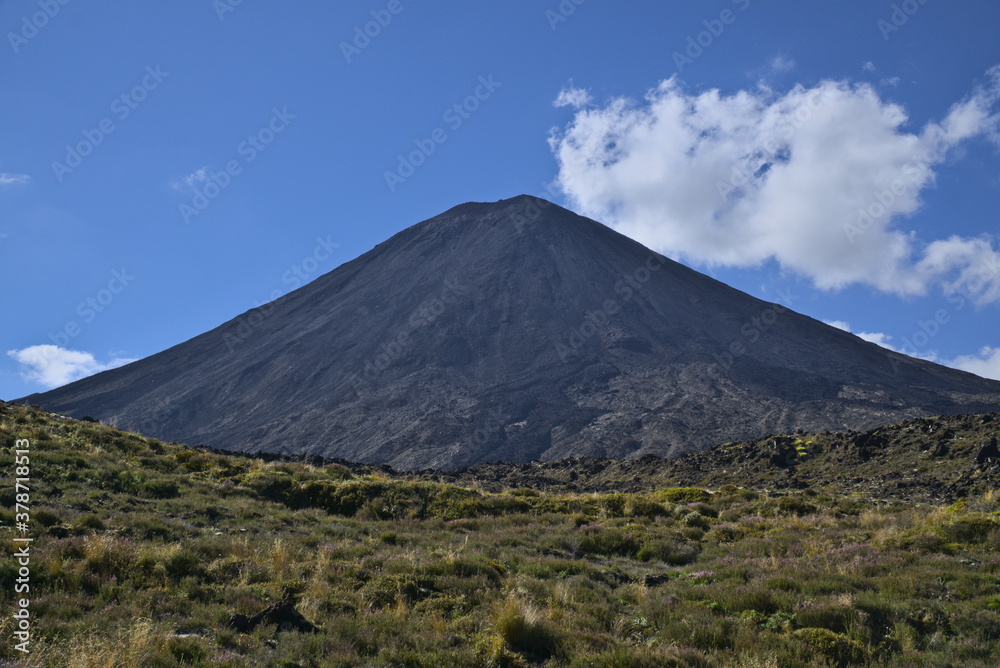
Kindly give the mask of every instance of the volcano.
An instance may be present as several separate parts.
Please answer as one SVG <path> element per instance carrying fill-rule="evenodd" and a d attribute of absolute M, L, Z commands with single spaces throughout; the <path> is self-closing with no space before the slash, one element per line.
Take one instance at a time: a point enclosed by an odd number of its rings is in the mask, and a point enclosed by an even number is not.
<path fill-rule="evenodd" d="M 18 400 L 75 417 L 87 416 L 163 439 L 238 451 L 319 455 L 404 469 L 451 468 L 484 462 L 548 460 L 580 456 L 635 458 L 648 454 L 672 456 L 720 443 L 794 431 L 861 430 L 912 417 L 1000 410 L 1000 383 L 893 352 L 791 310 L 791 294 L 769 304 L 664 257 L 597 222 L 537 198 L 522 196 L 493 203 L 467 203 L 413 226 L 301 288 L 188 341 L 134 363 Z"/>

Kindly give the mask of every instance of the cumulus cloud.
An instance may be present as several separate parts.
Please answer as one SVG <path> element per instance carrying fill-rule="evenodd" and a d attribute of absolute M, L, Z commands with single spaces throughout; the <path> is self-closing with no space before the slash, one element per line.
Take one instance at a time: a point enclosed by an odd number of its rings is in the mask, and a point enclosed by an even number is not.
<path fill-rule="evenodd" d="M 899 348 L 890 343 L 893 337 L 883 333 L 853 332 L 849 323 L 842 321 L 823 321 L 827 324 L 852 333 L 866 341 L 872 342 L 886 349 L 920 359 L 937 363 L 953 368 L 970 372 L 985 378 L 1000 380 L 1000 349 L 985 345 L 977 354 L 960 356 L 953 359 L 943 359 L 934 351 L 915 351 L 911 349 Z"/>
<path fill-rule="evenodd" d="M 136 360 L 118 357 L 105 364 L 99 363 L 91 353 L 65 349 L 58 346 L 45 344 L 33 346 L 19 350 L 10 350 L 7 354 L 19 364 L 20 377 L 27 382 L 40 384 L 48 388 L 55 388 L 105 370 L 119 367 Z"/>
<path fill-rule="evenodd" d="M 977 355 L 961 356 L 951 361 L 948 365 L 958 369 L 964 370 L 986 378 L 1000 380 L 1000 348 L 995 348 L 987 346 L 981 349 Z"/>
<path fill-rule="evenodd" d="M 995 110 L 1000 93 L 1000 65 L 988 71 L 988 81 L 951 108 L 944 119 L 911 133 L 903 107 L 882 99 L 871 85 L 830 81 L 777 93 L 765 87 L 724 96 L 717 90 L 688 94 L 675 77 L 659 84 L 640 101 L 618 97 L 600 108 L 579 109 L 569 124 L 549 137 L 559 168 L 557 184 L 581 213 L 613 224 L 618 230 L 662 252 L 700 264 L 751 267 L 770 261 L 808 278 L 820 289 L 837 289 L 860 283 L 897 295 L 921 295 L 937 285 L 948 291 L 962 290 L 979 304 L 1000 300 L 1000 268 L 991 238 L 956 238 L 926 243 L 899 225 L 922 208 L 922 193 L 935 184 L 935 170 L 956 146 L 975 137 L 1000 138 L 1000 117 Z"/>
<path fill-rule="evenodd" d="M 844 321 L 836 320 L 831 321 L 822 321 L 826 324 L 834 327 L 841 330 L 849 332 L 851 331 L 849 323 Z"/>
<path fill-rule="evenodd" d="M 592 98 L 589 92 L 583 89 L 574 87 L 571 82 L 568 86 L 562 89 L 553 103 L 554 106 L 559 108 L 569 106 L 575 109 L 580 109 L 592 103 Z"/>
<path fill-rule="evenodd" d="M 867 61 L 862 64 L 862 70 L 869 72 L 873 72 L 877 69 L 872 61 Z"/>
<path fill-rule="evenodd" d="M 878 345 L 889 350 L 896 352 L 903 353 L 904 351 L 894 346 L 890 343 L 892 336 L 879 332 L 852 332 L 850 323 L 843 321 L 836 320 L 832 321 L 823 321 L 827 324 L 847 332 L 852 333 L 864 340 Z"/>
<path fill-rule="evenodd" d="M 859 332 L 857 336 L 868 342 L 874 343 L 884 348 L 898 352 L 903 352 L 890 343 L 892 336 L 879 332 Z"/>
<path fill-rule="evenodd" d="M 25 185 L 30 182 L 31 178 L 28 174 L 15 174 L 3 172 L 0 175 L 0 186 L 8 186 Z"/>

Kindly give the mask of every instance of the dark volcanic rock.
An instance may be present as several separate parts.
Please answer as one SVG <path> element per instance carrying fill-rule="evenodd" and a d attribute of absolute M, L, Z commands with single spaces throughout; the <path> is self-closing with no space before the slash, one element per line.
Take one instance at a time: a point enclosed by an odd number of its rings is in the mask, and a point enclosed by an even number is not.
<path fill-rule="evenodd" d="M 891 352 L 781 306 L 763 302 L 661 256 L 602 225 L 540 200 L 524 196 L 491 204 L 467 203 L 412 227 L 300 289 L 191 340 L 138 362 L 20 400 L 74 416 L 88 416 L 164 439 L 233 450 L 307 454 L 392 465 L 398 469 L 446 468 L 492 461 L 549 460 L 577 456 L 627 458 L 651 453 L 670 456 L 722 442 L 803 430 L 863 430 L 914 416 L 994 411 L 1000 406 L 1000 383 Z"/>
<path fill-rule="evenodd" d="M 307 620 L 296 610 L 290 601 L 280 601 L 269 606 L 264 610 L 249 617 L 241 614 L 234 615 L 227 626 L 241 633 L 250 633 L 260 625 L 277 625 L 277 632 L 290 631 L 296 631 L 306 633 L 312 633 L 318 630 L 312 623 Z"/>
<path fill-rule="evenodd" d="M 977 454 L 976 463 L 981 466 L 993 462 L 1000 462 L 1000 448 L 999 450 L 997 440 L 995 437 L 991 439 L 990 443 L 982 447 Z"/>

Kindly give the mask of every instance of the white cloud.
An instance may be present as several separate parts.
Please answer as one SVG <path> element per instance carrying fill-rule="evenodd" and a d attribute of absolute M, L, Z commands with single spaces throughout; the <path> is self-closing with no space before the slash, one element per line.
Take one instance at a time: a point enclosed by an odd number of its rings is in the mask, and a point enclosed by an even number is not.
<path fill-rule="evenodd" d="M 935 351 L 914 351 L 895 347 L 890 343 L 892 336 L 882 333 L 859 332 L 854 334 L 862 339 L 876 344 L 889 350 L 949 367 L 970 372 L 985 378 L 1000 380 L 1000 348 L 994 348 L 988 345 L 981 348 L 978 354 L 961 356 L 950 360 L 941 359 Z M 823 321 L 829 325 L 853 333 L 849 323 L 842 321 Z"/>
<path fill-rule="evenodd" d="M 897 352 L 904 352 L 898 349 L 888 342 L 893 338 L 891 336 L 880 332 L 853 332 L 849 322 L 837 320 L 823 322 L 826 324 L 850 333 L 853 333 L 860 338 L 864 340 L 878 345 L 884 348 Z"/>
<path fill-rule="evenodd" d="M 98 363 L 91 353 L 66 349 L 53 345 L 35 345 L 21 350 L 10 350 L 7 354 L 19 363 L 19 374 L 25 382 L 38 383 L 48 388 L 55 388 L 102 371 L 119 367 L 134 361 L 136 359 L 116 358 L 105 364 Z"/>
<path fill-rule="evenodd" d="M 901 77 L 895 76 L 897 77 L 885 78 L 881 79 L 880 86 L 887 87 L 897 88 L 901 81 Z"/>
<path fill-rule="evenodd" d="M 174 189 L 182 191 L 195 188 L 200 184 L 209 182 L 208 166 L 201 168 L 190 174 L 171 184 Z"/>
<path fill-rule="evenodd" d="M 880 332 L 860 332 L 856 335 L 862 339 L 869 342 L 874 343 L 884 348 L 898 352 L 903 352 L 888 342 L 893 338 L 891 336 Z"/>
<path fill-rule="evenodd" d="M 770 65 L 770 69 L 775 73 L 783 73 L 793 70 L 796 64 L 794 60 L 783 55 L 779 55 L 772 59 Z"/>
<path fill-rule="evenodd" d="M 948 277 L 941 283 L 947 295 L 959 292 L 976 296 L 979 303 L 989 303 L 1000 301 L 1000 254 L 994 249 L 990 239 L 985 237 L 974 239 L 970 239 L 953 236 L 947 239 L 935 241 L 927 245 L 923 257 L 916 267 L 925 274 Z"/>
<path fill-rule="evenodd" d="M 30 182 L 31 178 L 28 174 L 15 174 L 3 172 L 0 175 L 0 186 L 4 186 L 25 185 Z"/>
<path fill-rule="evenodd" d="M 967 371 L 983 377 L 996 380 L 1000 380 L 1000 348 L 995 348 L 987 346 L 981 349 L 977 355 L 960 356 L 948 363 L 948 366 Z"/>
<path fill-rule="evenodd" d="M 554 106 L 559 108 L 569 106 L 575 109 L 580 109 L 592 103 L 592 98 L 588 91 L 573 86 L 571 81 L 568 86 L 562 89 L 553 103 Z"/>
<path fill-rule="evenodd" d="M 702 264 L 750 267 L 772 260 L 827 290 L 862 283 L 896 295 L 922 295 L 935 286 L 964 291 L 979 304 L 1000 300 L 1000 267 L 992 264 L 997 256 L 991 240 L 957 238 L 925 244 L 898 224 L 921 209 L 923 191 L 935 184 L 935 169 L 955 146 L 977 136 L 1000 138 L 1000 117 L 992 110 L 1000 96 L 1000 65 L 989 72 L 989 82 L 955 105 L 940 123 L 929 123 L 915 134 L 905 129 L 909 119 L 901 106 L 882 100 L 871 85 L 824 81 L 809 89 L 799 85 L 781 95 L 764 88 L 724 96 L 717 90 L 688 95 L 675 77 L 661 83 L 640 102 L 618 97 L 599 109 L 579 109 L 570 123 L 549 138 L 559 165 L 558 185 L 581 213 L 613 224 L 620 231 L 664 253 Z"/>
<path fill-rule="evenodd" d="M 869 72 L 873 72 L 877 69 L 872 61 L 867 61 L 862 64 L 862 70 Z"/>

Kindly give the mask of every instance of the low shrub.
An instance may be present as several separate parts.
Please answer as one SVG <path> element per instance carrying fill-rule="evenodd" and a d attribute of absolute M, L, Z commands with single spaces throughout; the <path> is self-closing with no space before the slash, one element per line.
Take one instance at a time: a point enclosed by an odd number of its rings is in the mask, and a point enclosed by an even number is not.
<path fill-rule="evenodd" d="M 817 507 L 812 503 L 798 496 L 784 496 L 777 500 L 777 509 L 780 514 L 790 515 L 803 516 L 817 512 Z"/>
<path fill-rule="evenodd" d="M 684 526 L 698 529 L 706 532 L 710 527 L 708 520 L 701 514 L 697 512 L 689 512 L 681 518 L 681 522 Z"/>
<path fill-rule="evenodd" d="M 629 495 L 626 501 L 624 511 L 624 515 L 628 517 L 644 517 L 653 518 L 667 515 L 667 510 L 662 504 L 640 495 Z"/>
<path fill-rule="evenodd" d="M 793 636 L 833 665 L 845 668 L 852 666 L 865 665 L 868 660 L 867 652 L 861 644 L 842 635 L 826 629 L 818 628 L 803 628 L 793 632 Z"/>
<path fill-rule="evenodd" d="M 176 481 L 165 478 L 159 478 L 148 480 L 140 485 L 140 493 L 145 496 L 155 499 L 165 499 L 176 498 L 179 494 L 179 486 Z"/>
<path fill-rule="evenodd" d="M 607 556 L 614 555 L 630 557 L 637 554 L 641 546 L 639 539 L 632 533 L 622 530 L 605 528 L 590 532 L 580 541 L 580 551 L 586 554 L 598 554 Z"/>
<path fill-rule="evenodd" d="M 557 654 L 559 649 L 559 640 L 544 621 L 540 610 L 519 596 L 511 595 L 493 607 L 490 624 L 493 642 L 490 644 L 487 658 L 491 665 L 502 665 L 509 651 L 527 655 L 537 660 L 546 660 Z"/>
<path fill-rule="evenodd" d="M 636 556 L 643 561 L 658 560 L 671 565 L 678 566 L 689 564 L 697 560 L 699 553 L 697 545 L 689 543 L 683 543 L 667 539 L 648 540 L 643 543 Z"/>

